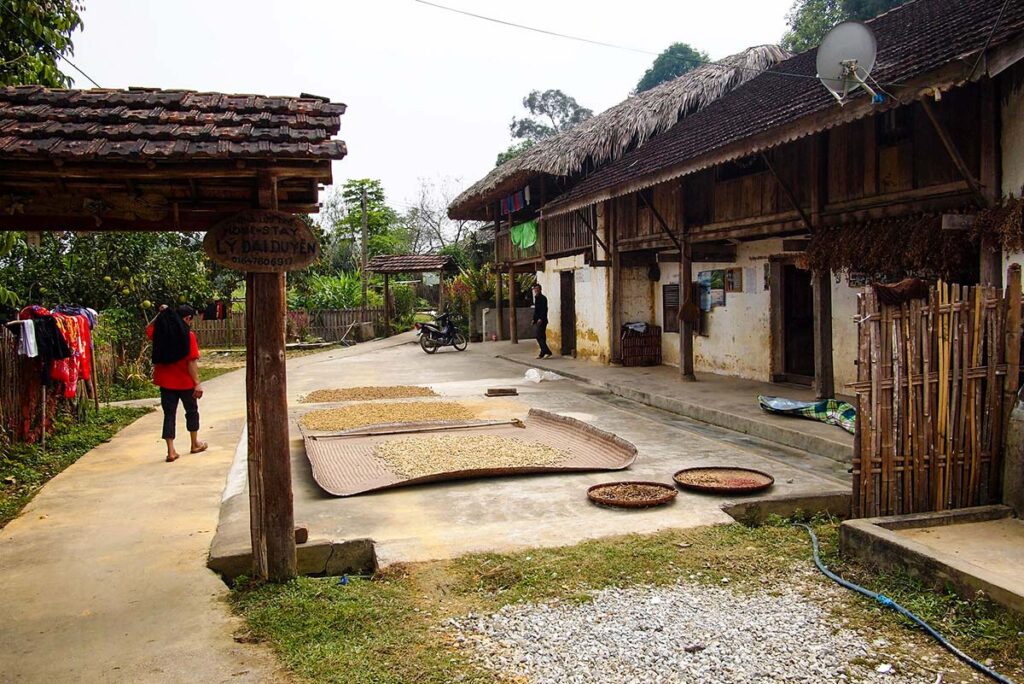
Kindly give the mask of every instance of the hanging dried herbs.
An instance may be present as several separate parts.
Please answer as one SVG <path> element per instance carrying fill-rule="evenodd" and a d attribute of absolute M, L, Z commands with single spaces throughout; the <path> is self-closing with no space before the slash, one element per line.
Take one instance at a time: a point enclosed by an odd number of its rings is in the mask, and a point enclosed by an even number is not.
<path fill-rule="evenodd" d="M 1008 251 L 1024 251 L 1024 198 L 1011 196 L 1002 201 L 1000 205 L 980 212 L 974 224 L 972 233 L 976 240 L 986 237 L 990 237 L 1003 248 Z"/>
<path fill-rule="evenodd" d="M 808 265 L 815 270 L 828 270 L 834 273 L 859 274 L 875 281 L 892 282 L 908 277 L 927 279 L 944 279 L 952 282 L 971 283 L 977 279 L 978 255 L 977 241 L 972 234 L 962 231 L 943 231 L 941 216 L 936 213 L 878 220 L 822 230 L 813 235 L 806 253 Z"/>

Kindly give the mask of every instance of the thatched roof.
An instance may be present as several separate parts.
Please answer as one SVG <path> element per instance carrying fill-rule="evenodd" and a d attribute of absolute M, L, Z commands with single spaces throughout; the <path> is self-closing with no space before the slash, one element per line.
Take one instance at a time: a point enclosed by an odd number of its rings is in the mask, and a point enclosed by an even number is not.
<path fill-rule="evenodd" d="M 518 156 L 496 168 L 457 197 L 449 207 L 449 214 L 454 218 L 479 218 L 480 208 L 506 192 L 525 183 L 535 175 L 570 176 L 583 170 L 587 162 L 596 167 L 615 159 L 669 129 L 683 117 L 701 109 L 736 87 L 791 55 L 776 45 L 764 45 L 751 48 L 713 64 L 702 65 L 674 79 L 645 92 L 639 93 L 562 133 L 540 142 Z"/>

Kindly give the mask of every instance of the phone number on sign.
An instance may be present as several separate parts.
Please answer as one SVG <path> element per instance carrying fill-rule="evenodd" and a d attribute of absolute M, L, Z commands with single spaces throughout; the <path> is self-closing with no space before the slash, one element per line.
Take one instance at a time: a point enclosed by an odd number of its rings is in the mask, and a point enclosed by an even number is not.
<path fill-rule="evenodd" d="M 242 266 L 269 266 L 273 267 L 280 266 L 291 266 L 294 262 L 293 257 L 272 257 L 250 256 L 245 257 L 241 256 L 234 256 L 230 258 L 231 263 Z"/>

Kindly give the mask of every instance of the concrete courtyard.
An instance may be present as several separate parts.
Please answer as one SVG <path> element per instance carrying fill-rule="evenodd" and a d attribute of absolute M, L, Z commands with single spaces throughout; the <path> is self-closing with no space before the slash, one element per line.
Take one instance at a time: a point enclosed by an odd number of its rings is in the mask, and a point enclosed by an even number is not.
<path fill-rule="evenodd" d="M 764 470 L 777 478 L 771 496 L 810 496 L 849 493 L 849 480 L 844 463 L 702 423 L 626 399 L 610 391 L 569 379 L 534 383 L 524 380 L 525 366 L 495 356 L 498 345 L 478 344 L 461 354 L 449 348 L 429 357 L 414 344 L 403 344 L 365 354 L 329 351 L 289 370 L 289 394 L 292 416 L 292 463 L 296 521 L 309 527 L 310 543 L 300 550 L 300 564 L 306 572 L 357 570 L 371 548 L 378 564 L 448 558 L 475 551 L 504 551 L 533 546 L 557 546 L 599 537 L 732 522 L 721 507 L 727 499 L 684 492 L 668 507 L 638 511 L 611 510 L 590 505 L 585 489 L 596 483 L 618 480 L 651 480 L 671 483 L 672 474 L 681 468 L 699 465 L 739 465 Z M 309 407 L 298 403 L 301 396 L 314 389 L 347 386 L 399 384 L 428 385 L 444 398 L 489 405 L 486 418 L 524 417 L 531 406 L 576 418 L 628 440 L 639 448 L 638 459 L 627 471 L 504 477 L 414 486 L 343 498 L 326 495 L 314 482 L 295 420 Z M 244 567 L 249 545 L 248 510 L 244 450 L 238 450 L 226 492 L 212 555 L 229 569 L 228 558 Z M 487 387 L 515 386 L 520 395 L 512 400 L 482 398 Z M 838 428 L 807 423 L 809 427 L 824 427 L 846 435 Z M 750 396 L 750 405 L 756 413 L 756 396 Z"/>

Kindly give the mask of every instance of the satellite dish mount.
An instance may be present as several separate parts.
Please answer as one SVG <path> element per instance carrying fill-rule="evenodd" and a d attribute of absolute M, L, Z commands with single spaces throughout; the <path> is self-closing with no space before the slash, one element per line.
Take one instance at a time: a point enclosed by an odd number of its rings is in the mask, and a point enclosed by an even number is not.
<path fill-rule="evenodd" d="M 872 101 L 877 103 L 882 101 L 882 97 L 865 82 L 875 64 L 877 49 L 875 38 L 869 27 L 863 23 L 854 21 L 846 21 L 836 25 L 825 37 L 818 49 L 816 64 L 818 77 L 826 88 L 836 99 L 839 104 L 843 105 L 857 88 L 862 88 L 871 95 Z"/>

